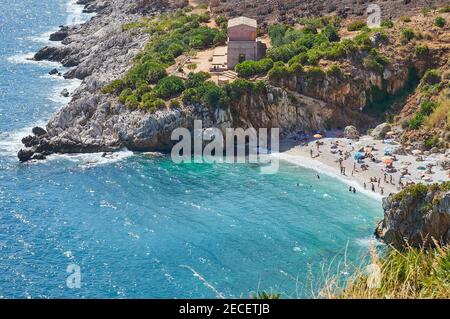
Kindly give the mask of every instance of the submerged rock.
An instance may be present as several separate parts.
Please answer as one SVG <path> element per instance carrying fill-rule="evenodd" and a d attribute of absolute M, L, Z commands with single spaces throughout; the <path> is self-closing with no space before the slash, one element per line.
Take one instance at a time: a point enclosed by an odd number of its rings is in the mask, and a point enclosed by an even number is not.
<path fill-rule="evenodd" d="M 26 162 L 30 160 L 31 160 L 32 156 L 34 155 L 34 151 L 30 149 L 21 149 L 18 153 L 18 157 L 21 163 L 22 162 Z"/>
<path fill-rule="evenodd" d="M 42 136 L 47 134 L 47 131 L 44 129 L 40 127 L 35 127 L 32 129 L 32 133 L 37 136 Z"/>
<path fill-rule="evenodd" d="M 64 97 L 69 97 L 70 94 L 68 90 L 67 89 L 63 89 L 60 94 Z"/>

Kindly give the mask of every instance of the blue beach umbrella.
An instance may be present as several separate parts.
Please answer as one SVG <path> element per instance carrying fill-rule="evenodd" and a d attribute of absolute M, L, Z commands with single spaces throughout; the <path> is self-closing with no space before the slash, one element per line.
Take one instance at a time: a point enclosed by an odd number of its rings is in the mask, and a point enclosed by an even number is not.
<path fill-rule="evenodd" d="M 354 157 L 356 158 L 354 159 L 363 159 L 365 158 L 365 154 L 360 152 L 356 152 Z"/>

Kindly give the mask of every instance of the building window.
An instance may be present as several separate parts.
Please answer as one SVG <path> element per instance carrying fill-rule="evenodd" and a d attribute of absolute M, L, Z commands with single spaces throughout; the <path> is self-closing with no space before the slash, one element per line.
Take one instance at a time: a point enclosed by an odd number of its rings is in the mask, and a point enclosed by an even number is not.
<path fill-rule="evenodd" d="M 241 63 L 245 61 L 246 59 L 246 55 L 242 53 L 240 54 L 239 55 L 239 63 Z"/>

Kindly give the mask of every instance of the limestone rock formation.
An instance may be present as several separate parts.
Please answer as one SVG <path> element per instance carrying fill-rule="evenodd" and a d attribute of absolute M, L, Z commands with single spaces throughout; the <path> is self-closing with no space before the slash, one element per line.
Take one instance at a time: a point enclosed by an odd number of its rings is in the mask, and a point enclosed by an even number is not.
<path fill-rule="evenodd" d="M 426 186 L 421 184 L 411 186 L 396 195 L 391 195 L 383 200 L 384 218 L 378 225 L 374 234 L 384 242 L 397 248 L 401 248 L 406 245 L 410 245 L 414 247 L 431 247 L 435 245 L 435 241 L 441 245 L 450 243 L 450 181 L 439 186 L 437 185 Z"/>
<path fill-rule="evenodd" d="M 391 125 L 387 123 L 383 123 L 375 127 L 371 133 L 371 136 L 376 139 L 384 139 L 385 136 L 387 132 L 391 131 Z"/>
<path fill-rule="evenodd" d="M 352 126 L 346 126 L 344 130 L 344 136 L 349 139 L 358 139 L 360 135 L 356 127 Z"/>

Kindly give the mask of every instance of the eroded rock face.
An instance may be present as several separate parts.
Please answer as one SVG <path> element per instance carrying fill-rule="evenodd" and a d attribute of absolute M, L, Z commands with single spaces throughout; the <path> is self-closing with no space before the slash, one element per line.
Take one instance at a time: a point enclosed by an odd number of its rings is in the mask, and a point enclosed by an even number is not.
<path fill-rule="evenodd" d="M 434 247 L 435 241 L 441 245 L 450 243 L 450 191 L 436 187 L 425 187 L 421 192 L 408 192 L 404 191 L 396 195 L 391 195 L 383 200 L 384 218 L 378 225 L 374 234 L 384 242 L 397 248 L 401 248 L 408 244 L 414 247 Z"/>

